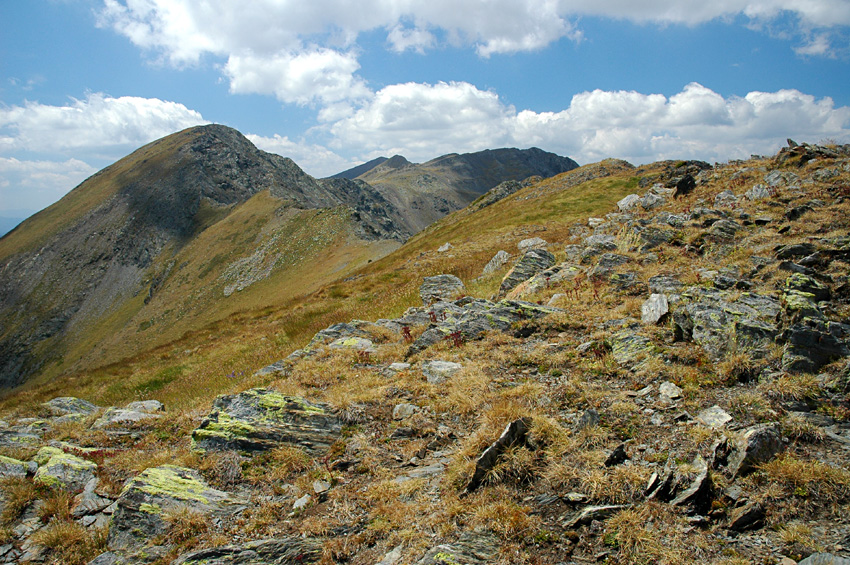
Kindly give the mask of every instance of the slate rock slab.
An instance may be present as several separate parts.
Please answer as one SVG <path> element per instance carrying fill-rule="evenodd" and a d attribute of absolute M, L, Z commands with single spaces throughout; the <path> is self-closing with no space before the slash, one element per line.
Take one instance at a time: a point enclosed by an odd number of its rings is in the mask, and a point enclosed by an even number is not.
<path fill-rule="evenodd" d="M 465 287 L 463 283 L 458 277 L 448 274 L 444 274 L 424 278 L 423 283 L 420 288 L 420 296 L 424 305 L 428 305 L 437 302 L 454 300 L 459 295 L 464 293 Z"/>
<path fill-rule="evenodd" d="M 511 259 L 511 255 L 504 250 L 500 250 L 495 254 L 483 269 L 482 276 L 492 273 L 502 268 Z"/>
<path fill-rule="evenodd" d="M 205 515 L 220 516 L 231 514 L 246 509 L 248 501 L 223 491 L 212 488 L 206 484 L 196 470 L 171 465 L 165 465 L 155 468 L 149 468 L 128 482 L 118 498 L 115 511 L 109 524 L 108 548 L 113 551 L 131 552 L 144 547 L 154 538 L 166 533 L 168 526 L 165 518 L 168 513 L 185 509 Z"/>
<path fill-rule="evenodd" d="M 498 293 L 499 298 L 503 297 L 510 291 L 521 283 L 529 279 L 538 273 L 552 267 L 555 263 L 555 256 L 550 252 L 544 249 L 534 249 L 524 254 L 517 264 L 508 272 L 502 281 Z"/>
<path fill-rule="evenodd" d="M 733 477 L 744 476 L 754 471 L 758 465 L 769 462 L 785 448 L 778 430 L 774 424 L 762 424 L 747 428 L 736 442 L 733 450 L 729 457 L 728 467 Z"/>
<path fill-rule="evenodd" d="M 105 411 L 101 417 L 96 420 L 92 426 L 95 429 L 99 429 L 120 426 L 133 426 L 159 419 L 162 415 L 146 412 L 110 407 Z"/>
<path fill-rule="evenodd" d="M 74 397 L 58 397 L 46 402 L 42 404 L 53 416 L 62 416 L 70 414 L 90 414 L 98 410 L 98 406 L 88 401 Z"/>
<path fill-rule="evenodd" d="M 442 544 L 431 548 L 415 565 L 482 565 L 496 562 L 498 556 L 499 545 L 496 537 L 489 533 L 469 532 L 462 535 L 458 541 L 446 544 Z"/>
<path fill-rule="evenodd" d="M 496 464 L 500 455 L 513 446 L 524 443 L 529 429 L 530 419 L 521 418 L 509 423 L 506 427 L 499 438 L 485 450 L 476 461 L 476 465 L 475 470 L 466 487 L 465 492 L 470 493 L 476 490 L 486 478 L 487 474 Z"/>
<path fill-rule="evenodd" d="M 653 325 L 658 323 L 662 318 L 668 314 L 669 310 L 668 300 L 664 294 L 653 293 L 642 305 L 641 310 L 641 322 L 644 324 Z"/>
<path fill-rule="evenodd" d="M 211 450 L 235 450 L 249 453 L 263 451 L 285 444 L 297 446 L 312 454 L 323 454 L 341 435 L 342 423 L 326 406 L 308 401 L 300 397 L 288 396 L 266 389 L 251 389 L 238 394 L 219 396 L 214 402 L 212 411 L 192 434 L 193 448 L 200 451 Z"/>
<path fill-rule="evenodd" d="M 176 561 L 174 565 L 206 565 L 210 564 L 223 565 L 256 565 L 261 563 L 268 565 L 281 565 L 314 563 L 321 557 L 322 547 L 322 541 L 311 537 L 293 537 L 252 541 L 243 545 L 230 545 L 196 551 L 181 557 Z"/>
<path fill-rule="evenodd" d="M 18 478 L 26 477 L 30 469 L 28 463 L 0 455 L 0 479 L 15 477 Z"/>
<path fill-rule="evenodd" d="M 799 322 L 794 324 L 782 333 L 782 337 L 785 342 L 782 361 L 782 366 L 784 370 L 795 373 L 804 372 L 814 372 L 834 360 L 850 355 L 850 348 L 847 343 L 850 336 L 850 326 L 835 322 L 831 322 L 816 318 L 805 318 Z"/>
<path fill-rule="evenodd" d="M 41 448 L 33 459 L 40 466 L 35 474 L 35 481 L 50 487 L 65 489 L 74 493 L 82 491 L 90 480 L 94 478 L 94 474 L 97 468 L 96 464 L 71 454 L 65 452 L 58 448 L 46 446 Z"/>

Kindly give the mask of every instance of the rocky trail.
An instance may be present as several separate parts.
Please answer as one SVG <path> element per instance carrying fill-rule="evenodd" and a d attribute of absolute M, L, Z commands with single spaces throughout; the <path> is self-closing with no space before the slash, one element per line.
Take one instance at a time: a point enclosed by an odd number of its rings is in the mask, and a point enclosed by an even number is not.
<path fill-rule="evenodd" d="M 56 398 L 26 413 L 5 414 L 0 425 L 0 563 L 182 564 L 333 563 L 396 565 L 611 563 L 850 564 L 850 149 L 793 144 L 774 157 L 713 167 L 695 162 L 671 163 L 664 173 L 640 179 L 641 193 L 625 197 L 609 214 L 574 225 L 570 241 L 526 240 L 494 257 L 481 274 L 501 280 L 493 297 L 469 297 L 463 280 L 445 273 L 423 280 L 421 305 L 395 319 L 338 323 L 318 333 L 307 346 L 256 373 L 265 385 L 224 396 L 199 411 L 173 413 L 153 399 L 105 409 L 77 398 Z"/>

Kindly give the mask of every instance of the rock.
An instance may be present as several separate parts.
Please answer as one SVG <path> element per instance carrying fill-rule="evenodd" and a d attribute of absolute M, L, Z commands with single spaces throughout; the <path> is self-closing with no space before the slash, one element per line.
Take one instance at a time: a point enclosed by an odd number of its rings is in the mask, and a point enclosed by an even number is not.
<path fill-rule="evenodd" d="M 587 507 L 578 512 L 563 524 L 563 528 L 574 528 L 583 525 L 587 525 L 596 520 L 605 520 L 616 512 L 630 507 L 632 505 L 602 505 Z"/>
<path fill-rule="evenodd" d="M 674 199 L 691 193 L 696 187 L 696 179 L 688 172 L 675 183 Z"/>
<path fill-rule="evenodd" d="M 666 201 L 664 197 L 650 192 L 640 199 L 640 206 L 645 210 L 651 210 L 659 207 L 664 205 Z"/>
<path fill-rule="evenodd" d="M 790 221 L 797 221 L 805 214 L 813 211 L 813 207 L 806 205 L 794 207 L 786 211 L 785 218 Z"/>
<path fill-rule="evenodd" d="M 82 492 L 74 498 L 71 515 L 76 518 L 79 518 L 100 512 L 112 504 L 112 500 L 97 495 L 95 491 L 99 483 L 98 478 L 92 478 L 85 486 Z"/>
<path fill-rule="evenodd" d="M 433 384 L 439 384 L 452 377 L 462 368 L 461 364 L 453 362 L 438 360 L 430 360 L 422 363 L 422 371 L 425 376 L 428 383 Z"/>
<path fill-rule="evenodd" d="M 640 296 L 645 295 L 647 288 L 646 284 L 639 280 L 636 272 L 625 272 L 623 273 L 615 273 L 610 276 L 609 283 L 618 293 L 626 294 L 632 296 Z"/>
<path fill-rule="evenodd" d="M 175 561 L 175 565 L 255 565 L 259 564 L 268 565 L 288 565 L 314 563 L 321 558 L 323 541 L 314 537 L 294 536 L 290 537 L 252 541 L 242 545 L 228 545 L 192 552 L 181 557 Z"/>
<path fill-rule="evenodd" d="M 299 498 L 294 502 L 292 507 L 293 511 L 299 511 L 303 510 L 308 507 L 311 502 L 312 502 L 312 498 L 310 494 L 305 494 Z"/>
<path fill-rule="evenodd" d="M 465 292 L 465 287 L 462 281 L 458 277 L 448 274 L 444 274 L 424 278 L 423 283 L 420 288 L 420 297 L 426 306 L 435 302 L 448 301 L 453 300 Z"/>
<path fill-rule="evenodd" d="M 772 196 L 771 191 L 763 184 L 756 184 L 743 195 L 749 200 L 752 201 L 768 198 Z"/>
<path fill-rule="evenodd" d="M 484 268 L 481 275 L 484 276 L 494 272 L 502 268 L 510 260 L 511 256 L 505 250 L 500 250 L 494 255 Z"/>
<path fill-rule="evenodd" d="M 793 291 L 810 294 L 812 295 L 815 302 L 819 302 L 829 300 L 831 294 L 829 288 L 811 277 L 804 274 L 794 273 L 786 279 L 785 286 L 786 291 Z"/>
<path fill-rule="evenodd" d="M 604 467 L 610 467 L 619 465 L 623 463 L 629 459 L 629 458 L 625 450 L 625 444 L 621 444 L 617 446 L 607 458 L 604 463 Z"/>
<path fill-rule="evenodd" d="M 328 482 L 323 480 L 315 480 L 312 485 L 313 490 L 316 495 L 321 495 L 326 493 L 330 490 L 332 485 Z"/>
<path fill-rule="evenodd" d="M 146 400 L 144 401 L 138 401 L 132 402 L 126 405 L 125 410 L 150 414 L 153 414 L 165 411 L 164 405 L 159 401 L 155 400 Z"/>
<path fill-rule="evenodd" d="M 663 396 L 670 400 L 676 400 L 682 398 L 682 389 L 675 384 L 669 381 L 664 381 L 659 387 L 659 393 Z"/>
<path fill-rule="evenodd" d="M 47 486 L 67 490 L 75 493 L 83 490 L 88 482 L 94 478 L 97 465 L 74 455 L 66 453 L 60 449 L 48 446 L 41 448 L 33 459 L 40 466 L 35 474 L 35 481 Z"/>
<path fill-rule="evenodd" d="M 458 541 L 433 547 L 415 564 L 418 565 L 484 565 L 496 562 L 499 552 L 498 541 L 494 535 L 486 532 L 467 532 L 462 535 Z"/>
<path fill-rule="evenodd" d="M 411 364 L 402 362 L 397 362 L 390 364 L 387 368 L 392 372 L 396 373 L 408 370 L 411 368 Z"/>
<path fill-rule="evenodd" d="M 734 239 L 737 234 L 742 228 L 742 225 L 732 220 L 718 220 L 712 224 L 708 231 L 709 235 L 721 241 L 730 241 Z"/>
<path fill-rule="evenodd" d="M 72 414 L 83 414 L 87 415 L 99 410 L 98 406 L 88 401 L 73 397 L 58 397 L 44 403 L 41 405 L 45 408 L 54 416 L 62 416 Z"/>
<path fill-rule="evenodd" d="M 714 201 L 714 205 L 716 208 L 729 207 L 735 207 L 738 203 L 738 198 L 732 191 L 727 189 L 723 191 L 716 195 Z"/>
<path fill-rule="evenodd" d="M 342 425 L 338 418 L 330 413 L 326 406 L 310 402 L 300 397 L 287 396 L 267 389 L 251 389 L 238 394 L 219 396 L 214 402 L 212 411 L 192 434 L 193 448 L 197 450 L 234 450 L 248 452 L 266 451 L 284 443 L 300 447 L 312 454 L 324 453 L 340 436 Z"/>
<path fill-rule="evenodd" d="M 696 417 L 697 420 L 707 426 L 713 428 L 721 428 L 734 419 L 718 405 L 714 405 L 701 411 Z"/>
<path fill-rule="evenodd" d="M 793 290 L 786 290 L 783 294 L 783 305 L 785 313 L 785 320 L 789 325 L 800 322 L 806 318 L 823 318 L 823 314 L 818 307 L 814 299 L 814 295 L 810 293 Z"/>
<path fill-rule="evenodd" d="M 782 361 L 782 366 L 784 370 L 795 373 L 802 372 L 814 372 L 834 360 L 850 355 L 850 349 L 847 344 L 848 334 L 848 329 L 845 325 L 813 318 L 806 318 L 790 327 L 780 336 L 785 343 Z"/>
<path fill-rule="evenodd" d="M 850 565 L 850 559 L 845 558 L 828 553 L 815 553 L 798 562 L 798 565 Z"/>
<path fill-rule="evenodd" d="M 436 250 L 441 253 L 446 252 L 454 248 L 454 246 L 447 242 L 441 246 Z"/>
<path fill-rule="evenodd" d="M 104 552 L 91 561 L 89 561 L 87 565 L 124 565 L 128 562 L 119 555 L 113 552 Z"/>
<path fill-rule="evenodd" d="M 648 279 L 648 285 L 650 292 L 658 294 L 669 295 L 671 294 L 678 295 L 684 286 L 684 284 L 674 277 L 666 274 L 660 274 L 652 277 Z"/>
<path fill-rule="evenodd" d="M 16 477 L 20 478 L 28 476 L 29 471 L 29 466 L 27 463 L 11 458 L 0 455 L 0 479 Z"/>
<path fill-rule="evenodd" d="M 747 428 L 736 442 L 732 452 L 729 456 L 728 468 L 733 478 L 739 476 L 744 476 L 755 470 L 758 465 L 768 462 L 783 450 L 784 446 L 777 428 L 772 424 L 762 424 Z"/>
<path fill-rule="evenodd" d="M 376 352 L 376 348 L 371 340 L 361 337 L 347 337 L 345 338 L 340 338 L 328 344 L 328 348 L 340 350 L 360 351 L 372 353 Z"/>
<path fill-rule="evenodd" d="M 577 424 L 577 430 L 580 430 L 591 427 L 598 426 L 600 421 L 600 417 L 597 411 L 593 409 L 586 409 L 582 414 Z"/>
<path fill-rule="evenodd" d="M 759 529 L 764 526 L 764 521 L 766 513 L 764 508 L 760 503 L 752 502 L 741 507 L 734 509 L 731 514 L 729 528 L 731 530 L 740 532 L 750 530 Z"/>
<path fill-rule="evenodd" d="M 517 245 L 518 250 L 522 253 L 524 253 L 534 249 L 545 249 L 549 245 L 548 242 L 538 237 L 526 239 L 520 241 Z"/>
<path fill-rule="evenodd" d="M 394 407 L 392 416 L 394 420 L 403 420 L 412 416 L 418 411 L 418 407 L 412 404 L 405 403 L 399 404 Z"/>
<path fill-rule="evenodd" d="M 542 249 L 528 251 L 511 270 L 506 275 L 501 282 L 498 294 L 499 297 L 503 297 L 510 291 L 523 282 L 529 279 L 538 273 L 552 267 L 555 263 L 555 258 L 553 254 L 546 250 Z"/>
<path fill-rule="evenodd" d="M 397 565 L 401 560 L 402 556 L 403 546 L 399 545 L 385 555 L 376 565 Z"/>
<path fill-rule="evenodd" d="M 697 514 L 703 514 L 710 508 L 712 496 L 713 486 L 707 463 L 702 456 L 697 455 L 691 465 L 695 468 L 695 477 L 692 481 L 690 486 L 675 497 L 670 503 L 674 506 L 690 506 Z M 684 479 L 678 479 L 681 485 Z"/>
<path fill-rule="evenodd" d="M 652 325 L 656 324 L 669 313 L 669 307 L 666 295 L 653 293 L 642 305 L 641 310 L 641 321 L 643 324 Z"/>
<path fill-rule="evenodd" d="M 108 548 L 113 551 L 134 551 L 146 545 L 156 537 L 166 533 L 168 526 L 165 516 L 169 513 L 185 509 L 204 515 L 221 516 L 238 512 L 247 507 L 248 501 L 208 486 L 197 471 L 172 465 L 164 465 L 159 467 L 147 469 L 127 483 L 117 501 L 117 506 L 110 522 L 108 538 Z"/>
<path fill-rule="evenodd" d="M 470 493 L 476 490 L 486 478 L 488 472 L 495 466 L 500 455 L 510 448 L 516 445 L 525 443 L 527 433 L 529 428 L 530 420 L 521 418 L 508 424 L 499 438 L 486 449 L 479 457 L 476 461 L 475 470 L 465 489 L 465 493 Z"/>
<path fill-rule="evenodd" d="M 636 206 L 640 204 L 640 196 L 636 194 L 631 194 L 618 201 L 617 206 L 620 212 L 626 212 L 630 210 Z"/>
<path fill-rule="evenodd" d="M 612 354 L 616 362 L 623 367 L 634 368 L 641 364 L 650 355 L 655 352 L 655 347 L 649 339 L 643 336 L 636 334 L 631 330 L 627 329 L 616 333 L 611 338 L 611 346 Z"/>
<path fill-rule="evenodd" d="M 781 246 L 775 250 L 775 257 L 779 260 L 787 260 L 799 257 L 805 257 L 814 253 L 816 249 L 814 245 L 810 243 L 801 243 L 789 245 Z"/>
<path fill-rule="evenodd" d="M 116 426 L 131 426 L 155 420 L 161 418 L 161 415 L 131 410 L 114 408 L 110 407 L 103 414 L 92 426 L 94 429 L 98 429 Z"/>

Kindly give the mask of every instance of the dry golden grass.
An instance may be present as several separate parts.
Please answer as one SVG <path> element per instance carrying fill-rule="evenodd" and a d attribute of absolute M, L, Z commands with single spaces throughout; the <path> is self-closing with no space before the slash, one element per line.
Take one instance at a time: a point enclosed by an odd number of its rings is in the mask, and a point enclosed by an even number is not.
<path fill-rule="evenodd" d="M 806 373 L 797 374 L 783 373 L 767 381 L 760 383 L 759 390 L 770 397 L 786 400 L 792 399 L 799 400 L 815 397 L 819 391 L 819 384 L 815 375 Z"/>
<path fill-rule="evenodd" d="M 0 525 L 9 525 L 18 519 L 28 506 L 38 498 L 42 490 L 29 479 L 13 477 L 0 480 L 0 490 L 3 494 L 3 502 L 2 511 L 0 511 Z"/>
<path fill-rule="evenodd" d="M 200 538 L 209 532 L 211 528 L 211 522 L 209 516 L 203 514 L 186 507 L 174 511 L 168 512 L 163 517 L 167 527 L 164 541 L 169 544 L 180 546 L 181 549 L 188 550 L 196 546 L 201 542 Z"/>
<path fill-rule="evenodd" d="M 98 529 L 87 529 L 73 521 L 53 520 L 44 528 L 35 532 L 29 539 L 33 543 L 44 546 L 49 549 L 48 557 L 46 561 L 49 565 L 83 565 L 106 550 L 107 532 L 106 528 Z"/>
<path fill-rule="evenodd" d="M 73 495 L 69 492 L 63 489 L 52 489 L 44 496 L 41 499 L 43 503 L 38 509 L 38 515 L 41 520 L 46 523 L 52 520 L 67 521 L 71 521 L 71 509 L 73 502 Z"/>
<path fill-rule="evenodd" d="M 633 564 L 675 564 L 693 562 L 689 549 L 693 549 L 693 542 L 686 539 L 680 526 L 681 518 L 667 506 L 650 503 L 646 503 L 638 506 L 620 511 L 605 523 L 605 541 L 618 550 L 617 562 Z"/>
<path fill-rule="evenodd" d="M 791 518 L 807 516 L 812 512 L 818 510 L 841 513 L 850 497 L 850 471 L 817 460 L 803 459 L 792 453 L 786 453 L 761 466 L 760 471 L 747 479 L 760 488 L 760 496 L 775 509 L 769 516 L 771 520 L 781 524 Z"/>

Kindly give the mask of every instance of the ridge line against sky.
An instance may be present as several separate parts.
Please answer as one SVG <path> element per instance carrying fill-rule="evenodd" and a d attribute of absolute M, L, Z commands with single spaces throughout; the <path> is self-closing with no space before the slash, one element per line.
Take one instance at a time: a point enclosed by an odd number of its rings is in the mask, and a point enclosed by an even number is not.
<path fill-rule="evenodd" d="M 775 152 L 788 136 L 812 143 L 827 139 L 850 144 L 850 3 L 846 0 L 725 0 L 708 4 L 701 0 L 600 0 L 590 3 L 573 0 L 359 0 L 252 0 L 38 0 L 3 3 L 0 13 L 0 216 L 28 213 L 49 205 L 91 174 L 149 141 L 194 125 L 215 122 L 238 128 L 261 148 L 292 158 L 311 175 L 327 176 L 381 155 L 402 154 L 412 161 L 423 161 L 443 154 L 509 146 L 537 147 L 571 157 L 582 164 L 616 156 L 638 164 L 671 157 L 719 161 Z"/>

